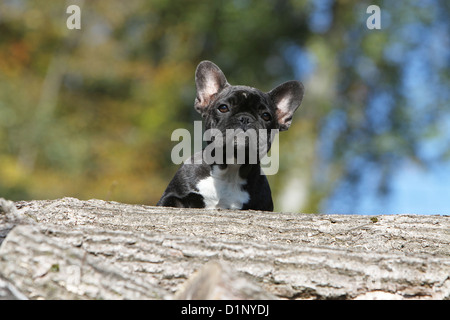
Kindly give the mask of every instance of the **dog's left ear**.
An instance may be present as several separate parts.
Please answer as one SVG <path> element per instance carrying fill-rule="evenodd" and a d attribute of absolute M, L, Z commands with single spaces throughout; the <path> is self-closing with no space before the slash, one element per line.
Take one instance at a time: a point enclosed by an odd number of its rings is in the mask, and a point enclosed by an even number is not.
<path fill-rule="evenodd" d="M 304 87 L 302 83 L 298 81 L 289 81 L 280 85 L 273 89 L 268 93 L 274 103 L 276 107 L 276 114 L 277 120 L 279 124 L 279 131 L 285 131 L 290 127 L 292 120 L 293 115 L 296 110 L 300 105 L 302 101 L 304 93 Z"/>
<path fill-rule="evenodd" d="M 196 110 L 203 115 L 204 111 L 209 105 L 211 101 L 219 92 L 229 85 L 225 76 L 218 66 L 213 63 L 209 61 L 202 61 L 198 66 L 196 70 L 195 76 L 195 80 L 197 89 L 197 94 L 194 105 Z"/>

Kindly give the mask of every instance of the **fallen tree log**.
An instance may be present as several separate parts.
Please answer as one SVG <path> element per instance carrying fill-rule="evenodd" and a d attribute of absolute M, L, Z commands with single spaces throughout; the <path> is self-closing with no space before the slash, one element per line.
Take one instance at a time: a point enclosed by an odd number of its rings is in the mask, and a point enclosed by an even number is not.
<path fill-rule="evenodd" d="M 259 298 L 316 299 L 401 298 L 450 299 L 450 222 L 447 216 L 390 215 L 372 216 L 342 215 L 322 215 L 221 210 L 182 209 L 132 205 L 96 200 L 82 201 L 72 198 L 64 199 L 44 201 L 0 202 L 0 240 L 7 235 L 0 248 L 0 276 L 25 296 L 32 299 L 152 299 L 191 298 L 200 299 L 223 298 L 255 299 Z"/>

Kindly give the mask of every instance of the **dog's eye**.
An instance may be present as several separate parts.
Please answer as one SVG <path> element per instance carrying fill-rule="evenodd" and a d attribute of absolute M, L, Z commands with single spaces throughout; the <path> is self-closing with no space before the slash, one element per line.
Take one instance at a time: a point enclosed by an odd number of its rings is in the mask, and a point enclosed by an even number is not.
<path fill-rule="evenodd" d="M 271 113 L 265 112 L 261 115 L 261 116 L 263 120 L 268 121 L 270 121 L 272 118 L 270 114 Z"/>
<path fill-rule="evenodd" d="M 225 113 L 229 111 L 229 109 L 227 105 L 223 104 L 224 105 L 220 105 L 218 108 L 218 109 L 221 113 Z"/>

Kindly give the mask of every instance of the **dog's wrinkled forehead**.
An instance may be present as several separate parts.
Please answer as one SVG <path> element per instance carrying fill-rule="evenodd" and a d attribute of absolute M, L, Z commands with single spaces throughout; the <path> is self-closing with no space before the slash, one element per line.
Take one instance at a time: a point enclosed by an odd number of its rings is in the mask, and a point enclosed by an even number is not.
<path fill-rule="evenodd" d="M 262 106 L 270 106 L 270 100 L 268 95 L 255 88 L 244 86 L 230 86 L 222 91 L 220 95 L 216 98 L 218 102 L 228 103 L 233 106 L 236 106 L 250 108 L 258 108 Z"/>

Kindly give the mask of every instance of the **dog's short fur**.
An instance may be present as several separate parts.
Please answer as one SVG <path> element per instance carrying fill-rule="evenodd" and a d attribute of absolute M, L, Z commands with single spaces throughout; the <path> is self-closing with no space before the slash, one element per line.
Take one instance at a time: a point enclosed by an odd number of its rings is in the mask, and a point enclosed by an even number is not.
<path fill-rule="evenodd" d="M 304 91 L 303 85 L 297 81 L 289 81 L 282 84 L 267 93 L 248 86 L 233 86 L 228 83 L 224 74 L 213 62 L 203 61 L 198 65 L 195 76 L 197 95 L 194 106 L 204 119 L 205 129 L 218 129 L 225 137 L 227 129 L 236 129 L 244 132 L 252 128 L 257 132 L 261 129 L 285 131 L 289 128 L 294 113 L 301 103 Z M 234 149 L 244 148 L 247 152 L 244 164 L 231 163 L 228 161 L 220 163 L 208 163 L 203 160 L 198 165 L 194 160 L 202 157 L 202 153 L 195 153 L 190 160 L 190 164 L 184 163 L 175 175 L 157 204 L 161 206 L 203 208 L 245 209 L 273 211 L 273 205 L 270 188 L 267 179 L 261 172 L 258 156 L 257 163 L 250 162 L 247 156 L 250 151 L 248 142 L 238 143 L 234 140 Z M 226 157 L 226 150 L 224 141 L 224 160 Z M 266 153 L 270 147 L 270 141 Z"/>

